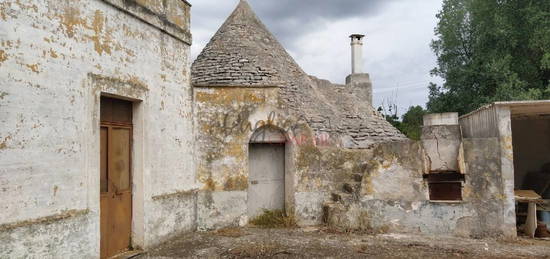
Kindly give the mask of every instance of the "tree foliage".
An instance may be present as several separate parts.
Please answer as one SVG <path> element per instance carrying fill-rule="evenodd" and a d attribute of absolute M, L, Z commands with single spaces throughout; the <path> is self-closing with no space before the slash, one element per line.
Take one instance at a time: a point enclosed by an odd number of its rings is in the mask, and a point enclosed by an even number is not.
<path fill-rule="evenodd" d="M 410 106 L 408 110 L 401 118 L 401 121 L 397 113 L 397 106 L 389 106 L 394 108 L 385 110 L 381 107 L 377 110 L 383 113 L 387 121 L 399 130 L 405 135 L 409 138 L 415 140 L 419 140 L 421 136 L 421 128 L 423 124 L 423 116 L 428 112 L 420 106 Z"/>
<path fill-rule="evenodd" d="M 442 9 L 437 16 L 439 22 L 435 30 L 437 39 L 432 42 L 431 46 L 437 57 L 437 67 L 431 71 L 433 75 L 442 77 L 445 81 L 444 85 L 429 84 L 430 93 L 427 107 L 430 112 L 442 112 L 457 111 L 462 114 L 469 112 L 487 103 L 498 101 L 544 99 L 550 98 L 550 1 L 546 0 L 444 0 Z"/>

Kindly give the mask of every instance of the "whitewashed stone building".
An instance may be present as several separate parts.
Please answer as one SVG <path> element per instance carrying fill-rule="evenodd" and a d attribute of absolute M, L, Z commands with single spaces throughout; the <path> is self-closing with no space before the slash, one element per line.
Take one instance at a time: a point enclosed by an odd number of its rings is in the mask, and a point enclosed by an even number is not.
<path fill-rule="evenodd" d="M 178 233 L 194 229 L 194 196 L 187 193 L 194 188 L 192 93 L 188 61 L 191 38 L 189 23 L 190 5 L 184 0 L 161 1 L 83 0 L 66 1 L 52 0 L 5 0 L 0 2 L 0 258 L 44 257 L 65 258 L 76 257 L 95 258 L 100 256 L 100 239 L 102 256 L 110 255 L 129 247 L 148 248 Z"/>
<path fill-rule="evenodd" d="M 521 119 L 540 126 L 535 134 L 542 136 L 546 122 L 541 114 L 550 114 L 547 102 L 534 108 L 528 104 L 497 104 L 460 118 L 455 114 L 432 115 L 426 118 L 421 141 L 408 140 L 372 108 L 372 85 L 369 75 L 360 70 L 363 35 L 351 34 L 353 67 L 343 86 L 306 74 L 254 13 L 248 3 L 242 0 L 195 61 L 189 67 L 190 27 L 190 5 L 184 0 L 3 0 L 0 6 L 0 257 L 18 258 L 35 257 L 107 257 L 128 250 L 147 249 L 184 232 L 245 225 L 263 209 L 280 209 L 295 217 L 300 226 L 326 224 L 347 229 L 485 237 L 515 237 L 515 211 L 511 126 L 517 127 L 518 139 L 529 139 L 528 130 L 521 127 Z M 527 168 L 532 164 L 525 146 L 519 144 L 517 168 Z M 523 183 L 527 173 L 515 174 Z M 535 165 L 540 166 L 547 162 L 541 158 Z"/>

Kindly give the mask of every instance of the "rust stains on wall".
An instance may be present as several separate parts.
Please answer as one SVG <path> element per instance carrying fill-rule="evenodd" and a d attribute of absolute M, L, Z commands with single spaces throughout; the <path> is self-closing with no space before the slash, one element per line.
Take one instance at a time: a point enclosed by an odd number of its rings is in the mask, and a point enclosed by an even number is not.
<path fill-rule="evenodd" d="M 27 68 L 28 68 L 35 73 L 38 73 L 36 74 L 40 73 L 38 64 L 26 64 Z"/>
<path fill-rule="evenodd" d="M 85 19 L 81 18 L 80 15 L 80 10 L 75 8 L 67 7 L 62 14 L 61 13 L 59 19 L 60 17 L 62 27 L 65 33 L 69 38 L 73 38 L 75 34 L 75 28 L 81 26 L 86 27 L 86 23 Z"/>
<path fill-rule="evenodd" d="M 11 136 L 9 136 L 5 137 L 1 142 L 0 140 L 0 150 L 5 149 L 8 147 L 7 144 L 8 140 L 12 139 L 11 138 Z"/>
<path fill-rule="evenodd" d="M 8 57 L 4 50 L 0 50 L 0 65 L 5 61 L 9 58 Z"/>
<path fill-rule="evenodd" d="M 92 23 L 92 27 L 95 34 L 89 38 L 93 41 L 95 51 L 101 56 L 104 52 L 110 55 L 111 53 L 111 48 L 110 43 L 112 42 L 109 33 L 103 34 L 103 32 L 105 25 L 105 19 L 103 13 L 99 10 L 95 10 L 94 17 Z"/>

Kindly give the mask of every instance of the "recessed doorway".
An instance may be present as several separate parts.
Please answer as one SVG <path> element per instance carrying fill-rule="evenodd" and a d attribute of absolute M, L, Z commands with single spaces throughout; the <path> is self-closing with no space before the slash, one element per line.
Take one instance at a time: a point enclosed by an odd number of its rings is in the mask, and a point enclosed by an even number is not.
<path fill-rule="evenodd" d="M 100 134 L 100 222 L 101 241 L 100 244 L 101 258 L 107 258 L 129 250 L 131 249 L 132 203 L 132 172 L 131 168 L 132 138 L 132 102 L 106 97 L 101 97 Z"/>
<path fill-rule="evenodd" d="M 260 128 L 254 134 L 251 139 L 249 146 L 249 164 L 248 211 L 248 217 L 253 218 L 261 214 L 264 210 L 285 210 L 285 146 L 286 138 L 282 132 L 273 128 Z"/>

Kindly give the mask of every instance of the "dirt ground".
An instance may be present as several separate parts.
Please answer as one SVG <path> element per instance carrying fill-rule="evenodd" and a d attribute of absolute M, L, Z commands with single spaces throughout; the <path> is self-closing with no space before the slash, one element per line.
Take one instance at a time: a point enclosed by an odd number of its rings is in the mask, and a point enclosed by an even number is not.
<path fill-rule="evenodd" d="M 399 234 L 381 234 L 377 235 L 340 233 L 323 228 L 289 229 L 231 228 L 213 232 L 203 232 L 191 233 L 174 239 L 150 251 L 135 258 L 145 259 L 150 258 L 550 258 L 550 241 L 519 238 L 513 241 L 491 240 L 479 240 L 449 237 L 437 237 Z"/>

